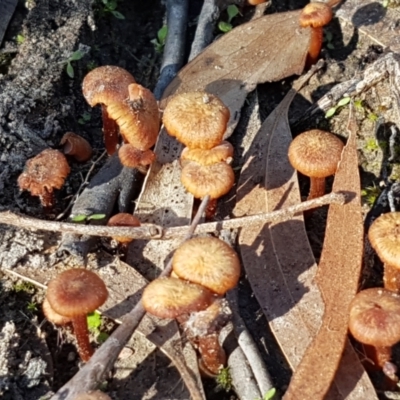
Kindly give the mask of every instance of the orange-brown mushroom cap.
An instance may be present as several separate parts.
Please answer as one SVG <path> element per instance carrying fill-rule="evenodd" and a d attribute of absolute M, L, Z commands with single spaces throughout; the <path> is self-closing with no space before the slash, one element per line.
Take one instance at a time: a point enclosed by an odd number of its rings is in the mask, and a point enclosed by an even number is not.
<path fill-rule="evenodd" d="M 131 84 L 128 88 L 129 96 L 122 102 L 113 102 L 107 104 L 107 112 L 110 118 L 114 120 L 118 124 L 121 134 L 126 142 L 143 151 L 148 149 L 155 144 L 158 136 L 160 125 L 160 119 L 157 101 L 151 91 L 138 84 Z"/>
<path fill-rule="evenodd" d="M 235 179 L 233 170 L 231 166 L 224 162 L 208 165 L 205 166 L 195 162 L 189 162 L 183 166 L 181 174 L 181 181 L 187 191 L 191 193 L 196 198 L 202 198 L 208 195 L 213 199 L 216 199 L 228 193 L 232 187 Z"/>
<path fill-rule="evenodd" d="M 129 85 L 136 82 L 133 76 L 123 68 L 115 66 L 101 66 L 90 71 L 85 77 L 82 84 L 82 90 L 85 98 L 89 105 L 93 107 L 98 104 L 106 104 L 113 102 L 121 102 L 127 99 L 129 94 L 128 89 Z"/>
<path fill-rule="evenodd" d="M 131 227 L 139 227 L 141 224 L 139 219 L 133 215 L 128 213 L 119 213 L 111 217 L 107 223 L 108 226 Z M 121 243 L 128 243 L 132 241 L 134 239 L 127 237 L 115 237 L 113 238 Z"/>
<path fill-rule="evenodd" d="M 219 239 L 211 237 L 196 237 L 184 242 L 175 252 L 172 259 L 173 271 L 182 279 L 199 284 L 207 288 L 220 295 L 224 294 L 237 285 L 240 275 L 240 262 L 237 254 L 228 244 Z"/>
<path fill-rule="evenodd" d="M 387 264 L 400 269 L 400 212 L 389 212 L 381 215 L 373 222 L 368 232 L 368 237 L 372 246 L 382 261 Z"/>
<path fill-rule="evenodd" d="M 168 103 L 164 111 L 163 118 L 163 122 L 168 133 L 188 147 L 192 149 L 210 149 L 221 143 L 230 115 L 229 110 L 218 97 L 206 92 L 189 92 L 174 96 Z"/>
<path fill-rule="evenodd" d="M 138 166 L 145 166 L 151 164 L 155 159 L 155 153 L 151 150 L 147 150 L 143 151 L 136 148 L 130 144 L 126 143 L 119 148 L 118 153 L 119 158 L 122 164 L 123 165 L 130 168 L 134 168 Z"/>
<path fill-rule="evenodd" d="M 92 148 L 88 141 L 82 137 L 72 132 L 66 132 L 63 136 L 60 142 L 60 145 L 63 146 L 63 150 L 64 154 L 72 156 L 78 161 L 81 162 L 87 161 L 91 157 L 92 153 Z"/>
<path fill-rule="evenodd" d="M 70 168 L 64 155 L 60 152 L 58 150 L 46 149 L 33 158 L 29 159 L 26 163 L 24 171 L 18 178 L 18 184 L 21 190 L 26 190 L 30 191 L 31 195 L 40 197 L 44 206 L 48 206 L 51 205 L 51 200 L 46 198 L 52 193 L 54 189 L 59 189 L 63 186 L 65 179 L 70 172 Z"/>
<path fill-rule="evenodd" d="M 333 15 L 332 8 L 327 4 L 320 2 L 316 2 L 314 3 L 310 3 L 305 6 L 302 11 L 300 15 L 300 26 L 305 27 L 311 27 L 316 28 L 324 26 L 328 24 L 332 19 Z"/>
<path fill-rule="evenodd" d="M 325 178 L 335 173 L 339 162 L 344 145 L 341 140 L 331 133 L 316 129 L 301 133 L 290 144 L 288 153 L 289 161 L 294 168 L 306 176 L 318 178 Z"/>
<path fill-rule="evenodd" d="M 209 150 L 195 149 L 191 149 L 187 147 L 183 149 L 180 159 L 182 165 L 189 161 L 194 161 L 202 165 L 208 165 L 213 164 L 224 161 L 229 163 L 229 160 L 233 157 L 234 149 L 232 145 L 228 141 L 223 141 L 223 142 Z"/>
<path fill-rule="evenodd" d="M 358 293 L 351 303 L 350 308 L 349 329 L 355 339 L 362 343 L 376 347 L 386 347 L 391 346 L 400 341 L 400 296 L 393 292 L 380 288 L 370 288 L 362 291 Z"/>
<path fill-rule="evenodd" d="M 53 309 L 49 303 L 47 298 L 45 298 L 42 305 L 42 310 L 47 320 L 57 325 L 65 325 L 71 321 L 71 319 L 67 317 L 61 315 L 56 312 Z"/>
<path fill-rule="evenodd" d="M 102 279 L 95 273 L 89 270 L 79 268 L 65 271 L 49 282 L 46 296 L 52 308 L 61 315 L 71 318 L 92 312 L 102 305 L 106 300 L 108 296 L 108 291 Z"/>
<path fill-rule="evenodd" d="M 149 284 L 145 289 L 142 296 L 142 304 L 146 311 L 160 318 L 175 318 L 181 315 L 205 309 L 211 304 L 214 298 L 214 294 L 206 288 L 196 284 L 180 280 L 181 279 L 163 277 L 156 279 Z"/>

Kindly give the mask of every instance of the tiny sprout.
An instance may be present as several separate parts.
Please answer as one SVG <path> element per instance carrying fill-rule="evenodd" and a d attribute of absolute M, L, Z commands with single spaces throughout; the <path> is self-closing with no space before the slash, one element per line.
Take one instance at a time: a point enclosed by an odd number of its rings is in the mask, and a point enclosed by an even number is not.
<path fill-rule="evenodd" d="M 85 215 L 77 215 L 73 217 L 72 217 L 71 221 L 74 222 L 82 222 L 86 220 L 87 216 Z"/>
<path fill-rule="evenodd" d="M 354 104 L 355 108 L 359 110 L 360 111 L 364 110 L 363 101 L 359 99 L 358 99 L 354 101 Z"/>
<path fill-rule="evenodd" d="M 93 214 L 87 217 L 87 219 L 88 221 L 93 220 L 100 220 L 105 218 L 107 216 L 104 214 Z"/>
<path fill-rule="evenodd" d="M 27 305 L 27 310 L 33 312 L 34 312 L 38 311 L 37 307 L 37 303 L 35 302 L 28 302 Z"/>
<path fill-rule="evenodd" d="M 123 14 L 116 10 L 116 9 L 118 5 L 117 0 L 102 0 L 103 6 L 104 4 L 103 11 L 106 13 L 111 13 L 115 18 L 123 20 L 125 17 Z"/>
<path fill-rule="evenodd" d="M 340 100 L 339 101 L 336 106 L 329 108 L 325 114 L 325 118 L 329 118 L 333 116 L 339 108 L 349 104 L 349 103 L 351 99 L 350 97 L 345 97 Z"/>
<path fill-rule="evenodd" d="M 216 378 L 217 383 L 219 387 L 227 392 L 231 391 L 232 385 L 232 378 L 230 372 L 230 367 L 224 367 L 226 368 L 222 368 Z"/>
<path fill-rule="evenodd" d="M 168 27 L 165 25 L 157 31 L 157 38 L 151 40 L 151 42 L 154 46 L 155 49 L 157 53 L 162 53 L 164 49 L 166 39 L 168 31 Z"/>
<path fill-rule="evenodd" d="M 83 125 L 91 120 L 91 114 L 89 112 L 85 111 L 78 120 L 78 123 L 82 125 Z"/>
<path fill-rule="evenodd" d="M 227 8 L 228 20 L 226 21 L 220 21 L 218 25 L 218 28 L 221 32 L 226 33 L 232 30 L 233 27 L 231 23 L 232 19 L 236 17 L 236 16 L 240 14 L 241 15 L 239 10 L 237 6 L 235 5 L 229 5 Z"/>
<path fill-rule="evenodd" d="M 68 75 L 70 78 L 74 78 L 74 71 L 73 67 L 71 63 L 73 61 L 77 61 L 81 59 L 84 55 L 85 53 L 79 50 L 78 50 L 74 52 L 70 55 L 70 56 L 66 61 L 66 71 Z"/>
<path fill-rule="evenodd" d="M 74 216 L 71 219 L 72 222 L 77 222 L 77 223 L 86 221 L 95 220 L 100 220 L 105 218 L 107 216 L 104 214 L 99 214 L 85 215 L 82 214 Z"/>
<path fill-rule="evenodd" d="M 16 36 L 16 40 L 17 44 L 21 44 L 25 41 L 25 37 L 21 34 L 19 34 Z"/>
<path fill-rule="evenodd" d="M 271 400 L 275 397 L 276 393 L 276 390 L 277 389 L 273 388 L 271 389 L 264 395 L 263 400 Z"/>
<path fill-rule="evenodd" d="M 93 333 L 98 333 L 100 327 L 102 322 L 101 315 L 97 312 L 96 311 L 87 315 L 87 322 L 89 331 Z"/>
<path fill-rule="evenodd" d="M 378 115 L 377 115 L 374 113 L 369 113 L 367 116 L 368 119 L 374 122 L 375 122 L 379 119 Z"/>

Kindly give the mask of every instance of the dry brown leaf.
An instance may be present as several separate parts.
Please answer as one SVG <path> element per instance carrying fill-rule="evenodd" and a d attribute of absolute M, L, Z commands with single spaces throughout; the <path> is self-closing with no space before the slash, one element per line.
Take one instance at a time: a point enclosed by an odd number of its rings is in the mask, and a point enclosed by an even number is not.
<path fill-rule="evenodd" d="M 350 303 L 357 291 L 362 262 L 363 248 L 363 223 L 360 199 L 360 180 L 358 166 L 356 139 L 357 126 L 351 114 L 348 127 L 349 137 L 336 174 L 332 191 L 346 191 L 354 194 L 354 198 L 345 205 L 331 205 L 329 210 L 324 244 L 316 279 L 325 303 L 325 311 L 320 329 L 305 354 L 294 374 L 284 398 L 286 400 L 311 399 L 315 400 L 324 399 L 335 376 L 346 342 L 348 327 L 348 312 Z M 369 395 L 363 398 L 373 398 Z"/>
<path fill-rule="evenodd" d="M 277 224 L 260 224 L 242 228 L 239 237 L 240 249 L 244 266 L 254 292 L 289 363 L 295 370 L 298 366 L 308 346 L 319 329 L 324 311 L 324 304 L 318 287 L 313 280 L 317 269 L 305 231 L 302 216 L 297 216 L 290 221 Z M 235 211 L 235 216 L 240 216 L 269 211 L 301 202 L 295 170 L 290 165 L 287 158 L 287 148 L 291 140 L 291 135 L 287 119 L 287 110 L 294 95 L 292 90 L 264 123 L 247 150 L 247 160 L 242 170 L 238 186 L 238 200 Z M 375 391 L 349 342 L 335 382 L 325 399 L 351 399 L 355 400 L 376 399 Z M 309 383 L 315 381 L 309 377 Z M 263 184 L 265 179 L 267 191 Z M 300 396 L 296 399 L 308 398 Z"/>

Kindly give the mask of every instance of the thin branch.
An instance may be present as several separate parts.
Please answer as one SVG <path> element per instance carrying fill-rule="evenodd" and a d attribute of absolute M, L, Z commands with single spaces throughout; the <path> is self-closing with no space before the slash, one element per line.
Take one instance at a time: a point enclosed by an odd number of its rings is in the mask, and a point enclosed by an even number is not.
<path fill-rule="evenodd" d="M 47 286 L 35 280 L 20 274 L 17 272 L 7 268 L 2 268 L 2 271 L 14 276 L 25 281 L 33 284 L 34 285 L 43 289 L 47 289 Z"/>
<path fill-rule="evenodd" d="M 78 394 L 83 393 L 96 388 L 104 379 L 106 375 L 112 368 L 119 354 L 145 315 L 145 311 L 140 301 L 123 319 L 122 323 L 95 353 L 84 367 L 51 398 L 51 400 L 73 400 Z M 210 196 L 206 196 L 203 200 L 187 232 L 185 239 L 189 239 L 193 234 L 199 221 L 207 206 Z M 168 276 L 172 269 L 172 262 L 169 262 L 167 266 L 159 276 Z M 201 393 L 190 393 L 194 399 L 202 399 Z M 189 390 L 194 390 L 190 386 Z"/>

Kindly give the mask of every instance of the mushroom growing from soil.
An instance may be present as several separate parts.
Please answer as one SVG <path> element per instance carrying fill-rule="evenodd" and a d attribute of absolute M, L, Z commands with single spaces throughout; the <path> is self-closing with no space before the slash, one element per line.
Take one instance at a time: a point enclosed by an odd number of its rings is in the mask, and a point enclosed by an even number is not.
<path fill-rule="evenodd" d="M 118 213 L 110 218 L 107 223 L 107 226 L 130 227 L 139 227 L 141 224 L 139 219 L 133 215 L 128 213 Z M 112 238 L 124 245 L 126 245 L 132 241 L 133 239 L 129 237 L 114 237 Z"/>
<path fill-rule="evenodd" d="M 304 175 L 310 177 L 310 190 L 308 200 L 319 197 L 325 194 L 325 178 L 331 175 L 335 174 L 344 146 L 341 140 L 331 133 L 316 129 L 302 133 L 294 138 L 289 147 L 288 155 L 291 166 Z"/>
<path fill-rule="evenodd" d="M 383 214 L 376 219 L 369 228 L 368 235 L 369 241 L 381 260 L 384 264 L 384 287 L 389 290 L 400 293 L 400 212 L 391 212 Z"/>
<path fill-rule="evenodd" d="M 301 27 L 311 27 L 311 36 L 308 54 L 308 59 L 307 63 L 311 65 L 317 61 L 321 49 L 323 38 L 323 31 L 322 27 L 328 24 L 332 20 L 333 14 L 331 6 L 322 2 L 314 2 L 306 5 L 303 9 L 300 15 L 299 22 Z"/>
<path fill-rule="evenodd" d="M 45 207 L 51 207 L 53 204 L 54 197 L 53 193 L 54 189 L 59 189 L 64 185 L 65 179 L 71 170 L 64 155 L 60 152 L 58 150 L 46 149 L 33 158 L 29 159 L 26 163 L 25 168 L 21 175 L 18 178 L 18 184 L 20 189 L 30 191 L 31 195 L 39 197 L 42 205 Z"/>
<path fill-rule="evenodd" d="M 149 150 L 142 151 L 136 148 L 130 144 L 126 143 L 121 146 L 118 151 L 118 155 L 122 165 L 130 168 L 134 168 L 146 166 L 152 163 L 155 159 L 155 155 L 153 151 Z"/>
<path fill-rule="evenodd" d="M 90 106 L 93 107 L 98 104 L 101 104 L 102 109 L 103 129 L 105 145 L 108 154 L 111 155 L 116 151 L 118 143 L 118 125 L 109 115 L 107 111 L 107 105 L 110 103 L 120 103 L 126 100 L 129 96 L 128 87 L 131 84 L 136 82 L 132 75 L 124 69 L 116 66 L 101 66 L 90 71 L 84 78 L 82 86 L 83 95 Z"/>
<path fill-rule="evenodd" d="M 223 161 L 229 164 L 232 159 L 234 152 L 234 148 L 228 141 L 223 141 L 218 145 L 209 150 L 195 149 L 190 149 L 189 147 L 185 147 L 182 152 L 180 157 L 181 165 L 183 166 L 189 162 L 194 161 L 202 165 L 209 165 L 218 163 Z"/>
<path fill-rule="evenodd" d="M 63 146 L 63 150 L 64 154 L 74 157 L 78 162 L 84 162 L 91 158 L 92 152 L 92 148 L 88 141 L 82 137 L 72 132 L 68 132 L 63 135 L 59 145 Z"/>
<path fill-rule="evenodd" d="M 79 355 L 84 362 L 88 361 L 93 353 L 89 340 L 89 335 L 87 323 L 87 314 L 93 312 L 107 300 L 108 292 L 103 280 L 94 272 L 84 269 L 71 269 L 61 273 L 55 278 L 49 282 L 46 297 L 52 309 L 57 313 L 71 319 L 76 337 Z"/>
<path fill-rule="evenodd" d="M 397 294 L 382 288 L 372 288 L 361 291 L 357 294 L 351 303 L 350 308 L 349 329 L 354 338 L 359 342 L 364 344 L 364 348 L 367 356 L 373 363 L 376 367 L 383 368 L 387 362 L 390 362 L 391 356 L 391 347 L 400 341 L 400 296 Z"/>
<path fill-rule="evenodd" d="M 192 149 L 199 149 L 208 150 L 220 144 L 222 140 L 229 120 L 230 114 L 229 110 L 217 96 L 206 92 L 198 91 L 200 92 L 189 92 L 176 95 L 170 100 L 165 108 L 163 116 L 163 123 L 168 133 L 186 146 Z"/>
<path fill-rule="evenodd" d="M 67 317 L 61 315 L 54 311 L 47 299 L 48 298 L 45 298 L 42 305 L 42 310 L 47 320 L 52 323 L 56 325 L 65 325 L 70 322 L 71 322 L 71 319 Z"/>

